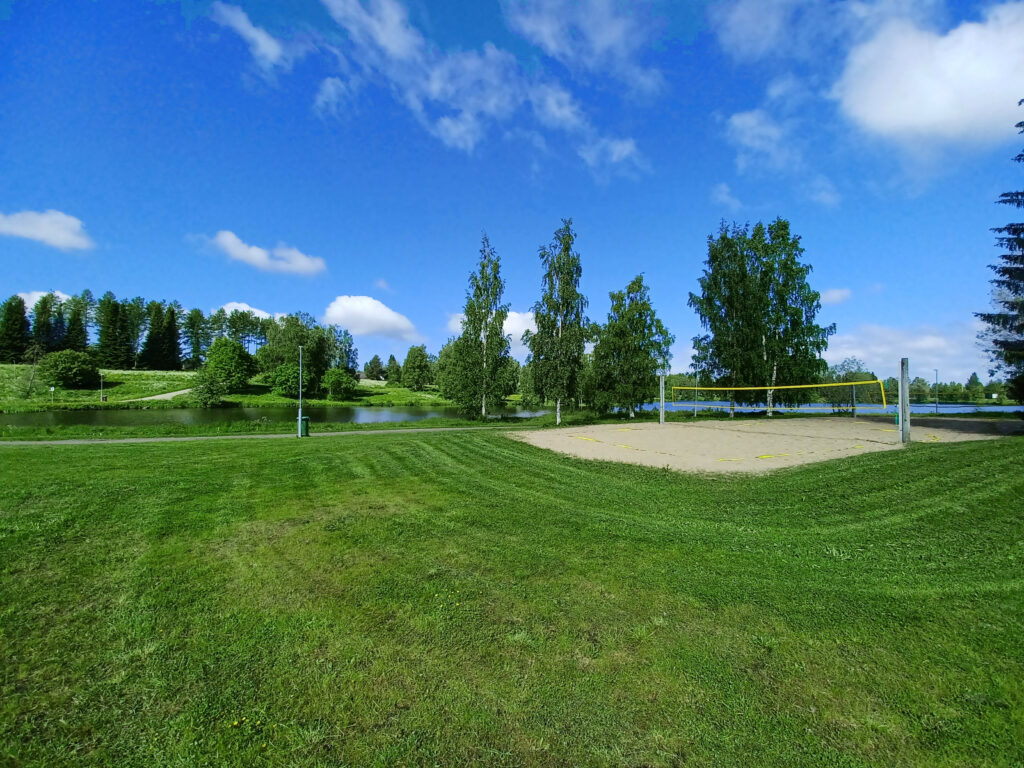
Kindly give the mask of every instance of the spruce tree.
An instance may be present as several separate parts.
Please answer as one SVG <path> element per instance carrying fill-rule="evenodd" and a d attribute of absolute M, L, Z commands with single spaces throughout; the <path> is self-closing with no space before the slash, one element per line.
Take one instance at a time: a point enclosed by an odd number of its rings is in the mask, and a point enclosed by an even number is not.
<path fill-rule="evenodd" d="M 384 367 L 379 355 L 375 355 L 364 365 L 364 372 L 368 379 L 379 380 L 384 377 Z"/>
<path fill-rule="evenodd" d="M 385 378 L 389 384 L 397 385 L 401 383 L 402 377 L 402 368 L 393 354 L 389 358 L 385 371 Z"/>
<path fill-rule="evenodd" d="M 82 352 L 86 351 L 88 340 L 86 324 L 86 311 L 83 303 L 77 299 L 73 299 L 70 303 L 70 312 L 67 323 L 67 329 L 64 341 L 65 349 Z"/>
<path fill-rule="evenodd" d="M 56 296 L 51 293 L 46 293 L 38 299 L 32 310 L 32 342 L 44 353 L 56 350 L 55 326 L 54 321 Z"/>
<path fill-rule="evenodd" d="M 1001 371 L 1006 374 L 1007 394 L 1018 401 L 1024 401 L 1024 222 L 1017 222 L 994 229 L 998 246 L 1006 251 L 1000 256 L 1000 262 L 990 266 L 997 276 L 990 281 L 993 287 L 993 309 L 989 312 L 974 314 L 988 326 L 982 337 L 986 341 L 994 368 L 992 372 Z M 1003 193 L 997 202 L 1024 210 L 1024 190 Z M 1013 158 L 1015 162 L 1024 163 L 1024 151 Z M 1024 135 L 1024 121 L 1015 124 L 1020 133 Z M 1018 103 L 1024 107 L 1024 99 Z"/>
<path fill-rule="evenodd" d="M 171 305 L 165 309 L 162 323 L 161 356 L 162 370 L 181 370 L 182 366 L 181 357 L 180 334 L 175 307 Z"/>
<path fill-rule="evenodd" d="M 194 370 L 198 369 L 202 363 L 205 353 L 211 342 L 209 325 L 201 309 L 193 308 L 186 316 L 184 324 L 183 335 L 188 346 L 189 355 L 185 367 Z"/>
<path fill-rule="evenodd" d="M 30 325 L 27 315 L 25 303 L 21 296 L 13 295 L 5 302 L 0 313 L 0 363 L 21 363 L 30 343 Z"/>
<path fill-rule="evenodd" d="M 523 333 L 523 340 L 529 346 L 533 390 L 541 399 L 554 400 L 556 404 L 556 424 L 560 424 L 562 403 L 576 398 L 582 369 L 588 321 L 584 315 L 588 300 L 578 291 L 582 272 L 579 254 L 573 250 L 576 235 L 572 229 L 572 219 L 563 219 L 561 228 L 556 230 L 551 247 L 540 247 L 539 256 L 545 271 L 542 280 L 542 297 L 533 307 L 537 331 Z"/>
<path fill-rule="evenodd" d="M 139 354 L 139 366 L 145 369 L 156 370 L 165 370 L 164 353 L 164 305 L 157 301 L 150 301 L 147 306 L 148 324 L 146 337 Z"/>

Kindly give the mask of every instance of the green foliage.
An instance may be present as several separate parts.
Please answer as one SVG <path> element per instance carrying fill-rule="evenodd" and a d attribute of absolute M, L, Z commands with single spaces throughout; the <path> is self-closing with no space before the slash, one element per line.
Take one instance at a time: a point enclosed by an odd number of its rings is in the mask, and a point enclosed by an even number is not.
<path fill-rule="evenodd" d="M 402 368 L 393 354 L 389 358 L 385 371 L 385 378 L 389 385 L 399 385 L 402 381 Z"/>
<path fill-rule="evenodd" d="M 183 327 L 183 336 L 189 353 L 184 363 L 185 369 L 196 370 L 202 363 L 207 349 L 212 342 L 212 338 L 209 325 L 202 311 L 194 307 L 186 316 Z"/>
<path fill-rule="evenodd" d="M 750 231 L 735 224 L 730 230 L 723 221 L 717 238 L 708 237 L 708 256 L 700 283 L 701 295 L 690 293 L 688 303 L 697 313 L 706 334 L 694 337 L 694 366 L 703 381 L 714 381 L 721 386 L 771 386 L 777 384 L 806 384 L 819 382 L 827 367 L 821 357 L 835 326 L 821 327 L 814 322 L 820 307 L 820 296 L 806 281 L 812 267 L 799 261 L 803 253 L 799 237 L 790 235 L 789 223 L 780 217 L 766 227 L 760 222 Z M 800 402 L 801 390 L 780 390 L 768 394 L 769 407 L 773 397 L 789 404 Z M 739 403 L 757 402 L 764 394 L 736 392 L 735 399 Z"/>
<path fill-rule="evenodd" d="M 270 319 L 263 322 L 263 328 L 266 335 L 266 344 L 257 351 L 256 358 L 262 372 L 274 374 L 282 364 L 294 364 L 297 371 L 299 360 L 299 346 L 302 346 L 303 374 L 303 392 L 317 392 L 322 377 L 329 368 L 342 367 L 354 374 L 357 354 L 350 333 L 336 326 L 320 326 L 309 314 L 299 313 L 276 320 Z M 297 377 L 294 392 L 298 396 Z"/>
<path fill-rule="evenodd" d="M 532 369 L 532 387 L 539 399 L 555 401 L 556 405 L 556 423 L 561 423 L 561 409 L 563 401 L 570 402 L 578 396 L 588 321 L 584 314 L 588 300 L 578 291 L 582 270 L 579 254 L 573 250 L 576 235 L 572 229 L 572 219 L 563 219 L 562 226 L 554 234 L 554 239 L 550 247 L 541 247 L 539 255 L 544 269 L 541 298 L 533 306 L 536 332 L 525 331 L 523 341 L 529 346 Z"/>
<path fill-rule="evenodd" d="M 1005 250 L 997 264 L 990 266 L 997 276 L 991 280 L 993 309 L 988 312 L 974 314 L 988 326 L 984 335 L 995 370 L 1006 372 L 1008 395 L 1020 402 L 1024 402 L 1024 222 L 1017 222 L 995 229 L 998 245 Z M 1024 209 L 1024 191 L 1002 193 L 998 202 L 1012 207 Z M 1015 124 L 1020 133 L 1024 135 L 1024 121 Z M 1024 163 L 1024 151 L 1013 159 L 1019 163 Z M 1018 105 L 1024 105 L 1023 99 Z"/>
<path fill-rule="evenodd" d="M 208 351 L 206 363 L 201 370 L 205 371 L 206 377 L 223 384 L 225 388 L 225 393 L 242 392 L 246 387 L 250 378 L 255 374 L 257 366 L 254 359 L 239 342 L 224 338 L 218 338 L 213 342 Z"/>
<path fill-rule="evenodd" d="M 602 412 L 617 406 L 632 413 L 644 403 L 652 401 L 658 392 L 658 370 L 667 370 L 671 357 L 670 348 L 675 339 L 666 329 L 650 304 L 649 289 L 644 283 L 642 275 L 638 275 L 630 282 L 625 291 L 610 292 L 611 305 L 606 324 L 597 330 L 597 340 L 593 354 L 596 380 L 595 406 Z"/>
<path fill-rule="evenodd" d="M 165 305 L 158 301 L 152 301 L 147 304 L 148 326 L 146 337 L 139 354 L 139 367 L 151 370 L 164 370 L 164 311 Z"/>
<path fill-rule="evenodd" d="M 211 369 L 208 363 L 195 374 L 192 383 L 192 388 L 188 398 L 190 404 L 196 407 L 205 408 L 215 407 L 223 404 L 224 398 L 229 392 L 229 386 L 223 379 L 219 378 L 215 369 Z M 231 343 L 236 343 L 226 339 L 219 339 Z M 240 350 L 246 354 L 244 348 Z"/>
<path fill-rule="evenodd" d="M 86 320 L 87 307 L 80 300 L 73 298 L 70 302 L 69 316 L 67 322 L 67 328 L 63 343 L 65 349 L 82 352 L 86 351 L 88 343 Z"/>
<path fill-rule="evenodd" d="M 375 381 L 383 379 L 385 375 L 385 370 L 379 355 L 374 355 L 364 366 L 364 372 L 367 378 Z"/>
<path fill-rule="evenodd" d="M 346 368 L 332 368 L 325 373 L 321 382 L 321 386 L 331 400 L 348 400 L 354 396 L 358 388 L 358 382 Z"/>
<path fill-rule="evenodd" d="M 818 390 L 812 390 L 812 396 L 823 400 L 837 409 L 851 409 L 858 404 L 882 404 L 882 394 L 878 384 L 859 387 L 825 387 Z M 848 383 L 852 385 L 862 381 L 873 381 L 877 379 L 875 373 L 867 370 L 864 362 L 852 356 L 828 368 L 825 379 L 829 383 Z"/>
<path fill-rule="evenodd" d="M 52 386 L 57 386 L 69 389 L 92 389 L 99 385 L 99 370 L 90 354 L 73 350 L 64 350 L 47 354 L 39 363 L 39 375 L 41 380 Z"/>
<path fill-rule="evenodd" d="M 508 314 L 508 304 L 502 302 L 504 283 L 500 275 L 500 259 L 484 234 L 482 241 L 478 268 L 470 274 L 461 333 L 443 349 L 439 362 L 438 381 L 446 397 L 454 401 L 466 415 L 479 414 L 481 418 L 486 418 L 487 412 L 500 404 L 505 396 L 515 390 L 509 390 L 510 378 L 508 374 L 510 341 L 504 334 L 504 324 Z"/>
<path fill-rule="evenodd" d="M 423 391 L 432 381 L 432 372 L 425 345 L 411 346 L 401 369 L 401 383 L 406 387 L 414 391 Z"/>
<path fill-rule="evenodd" d="M 181 357 L 180 334 L 177 316 L 178 314 L 174 305 L 168 305 L 164 313 L 161 341 L 162 370 L 180 370 L 182 366 Z"/>
<path fill-rule="evenodd" d="M 297 399 L 299 395 L 300 369 L 298 363 L 284 363 L 266 376 L 272 388 L 273 393 L 279 396 Z M 320 380 L 313 382 L 307 378 L 304 364 L 301 372 L 302 388 L 303 397 L 315 394 L 320 390 Z"/>
<path fill-rule="evenodd" d="M 30 324 L 28 319 L 24 300 L 19 296 L 13 294 L 3 305 L 0 315 L 0 363 L 21 363 L 30 343 Z"/>
<path fill-rule="evenodd" d="M 60 324 L 56 321 L 57 307 L 60 302 L 54 293 L 46 293 L 38 299 L 32 310 L 32 342 L 45 352 L 50 352 L 60 349 L 63 339 Z"/>

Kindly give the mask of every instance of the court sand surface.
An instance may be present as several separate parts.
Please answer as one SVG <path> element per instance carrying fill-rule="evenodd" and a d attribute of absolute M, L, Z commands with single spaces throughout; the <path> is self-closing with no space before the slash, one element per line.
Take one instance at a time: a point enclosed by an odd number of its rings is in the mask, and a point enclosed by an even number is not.
<path fill-rule="evenodd" d="M 735 473 L 761 473 L 781 468 L 872 452 L 901 448 L 899 429 L 890 416 L 849 418 L 827 417 L 784 419 L 701 421 L 694 423 L 640 423 L 633 425 L 611 424 L 516 432 L 509 435 L 537 446 L 582 458 L 622 462 L 696 472 Z M 912 442 L 943 443 L 992 438 L 1014 434 L 1024 434 L 1024 420 L 1010 420 L 958 418 L 926 419 L 911 419 Z"/>

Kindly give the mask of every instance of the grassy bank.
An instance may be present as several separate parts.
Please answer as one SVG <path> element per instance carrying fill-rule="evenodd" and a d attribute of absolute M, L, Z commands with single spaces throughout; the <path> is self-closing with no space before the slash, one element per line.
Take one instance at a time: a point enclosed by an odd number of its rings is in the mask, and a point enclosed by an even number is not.
<path fill-rule="evenodd" d="M 406 406 L 429 407 L 449 407 L 453 404 L 444 398 L 436 388 L 431 387 L 423 391 L 416 391 L 399 386 L 378 386 L 361 384 L 353 397 L 341 400 L 333 400 L 317 398 L 304 398 L 303 403 L 312 406 L 359 406 L 382 407 Z M 225 396 L 225 404 L 249 407 L 295 407 L 298 400 L 274 394 L 269 385 L 251 383 L 246 393 Z"/>
<path fill-rule="evenodd" d="M 15 765 L 559 765 L 998 766 L 1024 762 L 1024 662 L 1019 499 L 1024 490 L 1024 441 L 1012 439 L 909 448 L 759 477 L 704 478 L 623 465 L 592 464 L 556 455 L 489 433 L 435 433 L 316 441 L 0 448 L 0 762 Z"/>
<path fill-rule="evenodd" d="M 56 389 L 52 398 L 48 386 L 36 378 L 33 383 L 31 365 L 0 365 L 0 411 L 10 413 L 52 410 L 145 407 L 149 408 L 171 407 L 168 401 L 149 401 L 142 403 L 130 403 L 126 401 L 190 388 L 194 373 L 182 371 L 139 371 L 103 370 L 103 384 L 102 393 L 108 398 L 106 403 L 101 402 L 101 388 L 77 390 Z"/>

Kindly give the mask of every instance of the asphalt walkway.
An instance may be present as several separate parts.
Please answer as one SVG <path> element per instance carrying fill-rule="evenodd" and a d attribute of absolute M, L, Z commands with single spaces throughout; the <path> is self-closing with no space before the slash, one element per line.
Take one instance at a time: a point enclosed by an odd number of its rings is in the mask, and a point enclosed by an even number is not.
<path fill-rule="evenodd" d="M 212 440 L 296 438 L 296 433 L 285 433 L 189 436 L 175 437 L 155 437 L 39 440 L 0 441 L 0 446 L 50 446 L 73 445 L 125 444 L 184 442 L 191 442 Z M 401 428 L 393 429 L 372 429 L 329 432 L 312 432 L 310 436 L 316 438 L 364 435 L 381 435 L 423 433 L 493 430 L 502 430 L 507 431 L 514 428 L 507 425 L 494 426 Z"/>

